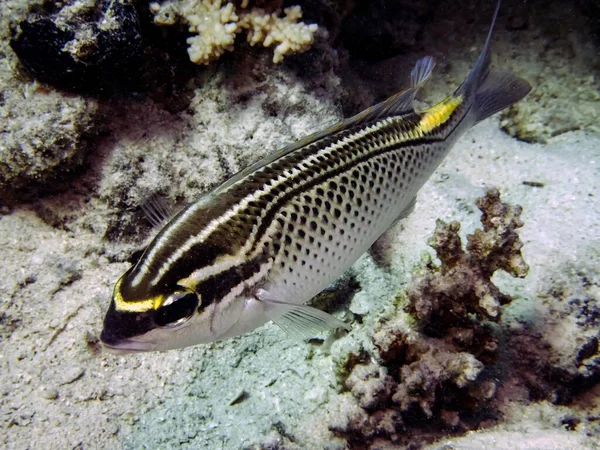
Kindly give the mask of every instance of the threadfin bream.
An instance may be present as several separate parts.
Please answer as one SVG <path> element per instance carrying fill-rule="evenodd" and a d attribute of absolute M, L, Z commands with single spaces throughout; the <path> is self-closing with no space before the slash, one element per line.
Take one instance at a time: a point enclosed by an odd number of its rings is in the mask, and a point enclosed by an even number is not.
<path fill-rule="evenodd" d="M 412 71 L 410 88 L 352 117 L 270 155 L 237 174 L 212 192 L 182 210 L 163 227 L 137 261 L 117 282 L 100 337 L 106 349 L 118 352 L 166 350 L 220 340 L 246 333 L 272 320 L 292 335 L 304 337 L 324 329 L 350 326 L 324 312 L 304 304 L 327 287 L 356 261 L 391 225 L 411 212 L 417 193 L 445 157 L 456 140 L 473 125 L 519 101 L 530 91 L 530 84 L 507 71 L 490 71 L 490 42 L 499 7 L 498 3 L 484 47 L 474 67 L 460 87 L 450 96 L 424 111 L 416 112 L 413 106 L 415 95 L 431 74 L 434 65 L 431 56 L 419 60 Z"/>

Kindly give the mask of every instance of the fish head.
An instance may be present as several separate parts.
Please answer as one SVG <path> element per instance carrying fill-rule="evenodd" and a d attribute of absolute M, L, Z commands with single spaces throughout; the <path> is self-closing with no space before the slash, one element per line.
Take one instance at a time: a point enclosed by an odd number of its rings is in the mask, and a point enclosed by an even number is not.
<path fill-rule="evenodd" d="M 123 289 L 123 280 L 127 274 L 116 284 L 110 305 L 104 319 L 103 329 L 100 338 L 104 348 L 111 353 L 128 353 L 169 350 L 204 343 L 212 342 L 218 339 L 219 335 L 212 331 L 210 313 L 202 309 L 202 299 L 200 294 L 177 285 L 168 290 L 141 298 L 139 296 L 132 300 L 126 296 L 127 291 Z"/>

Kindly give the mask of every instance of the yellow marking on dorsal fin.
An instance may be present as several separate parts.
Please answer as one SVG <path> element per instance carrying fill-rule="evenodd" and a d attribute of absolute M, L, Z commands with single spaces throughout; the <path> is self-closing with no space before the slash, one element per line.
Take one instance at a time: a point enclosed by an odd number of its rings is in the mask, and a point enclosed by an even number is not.
<path fill-rule="evenodd" d="M 418 130 L 424 134 L 436 129 L 447 121 L 451 115 L 462 102 L 463 100 L 462 96 L 453 96 L 446 99 L 426 110 L 418 125 Z"/>
<path fill-rule="evenodd" d="M 157 309 L 162 303 L 165 297 L 161 295 L 139 301 L 128 302 L 124 299 L 120 288 L 123 281 L 123 276 L 117 283 L 114 290 L 113 299 L 117 311 L 122 312 L 139 313 L 148 311 L 153 309 Z"/>

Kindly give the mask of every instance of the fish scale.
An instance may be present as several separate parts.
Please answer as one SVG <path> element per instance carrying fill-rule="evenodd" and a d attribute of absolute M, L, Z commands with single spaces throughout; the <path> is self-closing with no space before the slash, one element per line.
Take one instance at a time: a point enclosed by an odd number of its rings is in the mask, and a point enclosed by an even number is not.
<path fill-rule="evenodd" d="M 428 173 L 418 173 L 424 166 L 433 171 L 433 144 L 419 148 L 391 149 L 382 154 L 382 149 L 394 142 L 407 145 L 403 131 L 394 135 L 380 133 L 380 142 L 355 147 L 354 158 L 347 158 L 344 164 L 334 164 L 328 160 L 320 161 L 312 177 L 300 177 L 301 182 L 291 185 L 283 195 L 288 197 L 287 201 L 275 206 L 279 202 L 273 198 L 266 205 L 258 229 L 269 229 L 273 220 L 278 223 L 269 235 L 265 236 L 257 231 L 252 249 L 256 248 L 260 239 L 274 244 L 271 249 L 279 249 L 261 256 L 272 259 L 272 267 L 265 289 L 286 299 L 307 292 L 313 295 L 319 292 L 322 283 L 329 283 L 339 276 L 348 266 L 348 261 L 353 261 L 369 247 L 394 221 L 412 200 L 414 192 L 402 188 L 407 184 L 413 184 L 414 178 L 428 178 Z M 292 221 L 293 216 L 306 213 L 312 219 L 303 225 L 300 220 Z M 310 252 L 303 255 L 297 253 L 297 245 Z M 355 182 L 351 183 L 349 179 L 360 180 L 360 186 Z M 352 159 L 363 161 L 356 165 L 352 163 Z M 306 286 L 307 280 L 314 280 L 314 284 Z M 234 216 L 231 220 L 235 222 L 239 218 Z M 442 159 L 442 153 L 436 157 Z M 312 290 L 305 290 L 314 285 Z"/>
<path fill-rule="evenodd" d="M 317 331 L 349 325 L 324 312 L 306 305 L 311 298 L 329 285 L 346 270 L 393 224 L 411 212 L 418 192 L 460 136 L 473 125 L 523 98 L 531 89 L 527 82 L 507 72 L 490 71 L 489 43 L 499 3 L 486 42 L 474 67 L 463 83 L 451 96 L 421 112 L 413 109 L 414 96 L 434 69 L 431 57 L 420 59 L 411 73 L 411 87 L 356 115 L 266 157 L 232 177 L 215 190 L 182 210 L 163 227 L 137 261 L 116 283 L 111 303 L 106 315 L 101 340 L 107 349 L 118 352 L 165 350 L 219 340 L 246 333 L 272 319 L 293 336 L 306 337 Z"/>

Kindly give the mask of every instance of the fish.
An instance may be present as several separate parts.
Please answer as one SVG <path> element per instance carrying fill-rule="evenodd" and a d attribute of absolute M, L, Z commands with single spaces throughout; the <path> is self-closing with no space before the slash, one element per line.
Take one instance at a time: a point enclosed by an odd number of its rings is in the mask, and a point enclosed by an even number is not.
<path fill-rule="evenodd" d="M 104 320 L 101 341 L 105 349 L 117 353 L 162 351 L 217 341 L 245 334 L 272 320 L 292 336 L 304 339 L 324 330 L 352 328 L 345 322 L 306 303 L 337 279 L 391 227 L 413 211 L 418 192 L 446 156 L 453 145 L 469 128 L 522 99 L 531 89 L 529 83 L 508 71 L 491 69 L 490 42 L 500 6 L 498 1 L 484 46 L 471 71 L 454 93 L 435 105 L 418 112 L 414 106 L 416 93 L 430 77 L 434 67 L 433 57 L 421 57 L 412 70 L 408 88 L 358 114 L 277 151 L 238 173 L 211 192 L 185 207 L 169 220 L 116 283 Z"/>

